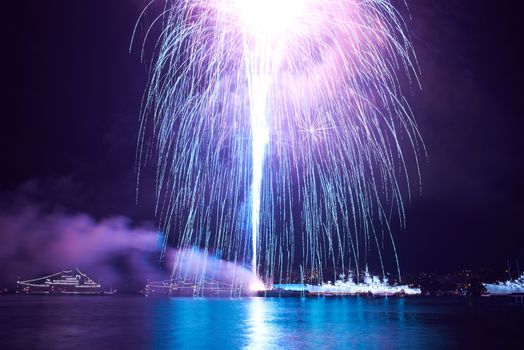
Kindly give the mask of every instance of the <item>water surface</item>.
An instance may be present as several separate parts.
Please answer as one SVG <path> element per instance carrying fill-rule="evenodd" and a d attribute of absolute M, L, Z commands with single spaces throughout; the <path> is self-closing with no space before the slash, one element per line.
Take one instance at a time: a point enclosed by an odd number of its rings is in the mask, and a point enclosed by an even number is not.
<path fill-rule="evenodd" d="M 425 297 L 400 299 L 347 298 L 268 299 L 256 298 L 234 299 L 152 298 L 115 296 L 107 297 L 14 296 L 0 296 L 0 342 L 2 349 L 238 349 L 420 349 L 508 348 L 524 349 L 524 307 L 512 304 L 505 298 L 433 298 Z"/>

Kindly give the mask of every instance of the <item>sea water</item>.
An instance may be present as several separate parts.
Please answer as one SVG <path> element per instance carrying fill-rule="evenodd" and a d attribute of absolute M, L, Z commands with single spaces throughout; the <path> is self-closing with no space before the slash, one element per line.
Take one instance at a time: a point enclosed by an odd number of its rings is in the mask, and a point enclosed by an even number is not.
<path fill-rule="evenodd" d="M 334 298 L 252 298 L 230 299 L 194 298 L 155 298 L 116 296 L 84 297 L 0 295 L 0 349 L 114 349 L 118 350 L 141 349 L 444 349 L 485 348 L 498 349 L 507 348 L 524 349 L 524 306 L 513 304 L 508 298 L 419 297 L 407 298 L 376 298 L 356 297 Z"/>

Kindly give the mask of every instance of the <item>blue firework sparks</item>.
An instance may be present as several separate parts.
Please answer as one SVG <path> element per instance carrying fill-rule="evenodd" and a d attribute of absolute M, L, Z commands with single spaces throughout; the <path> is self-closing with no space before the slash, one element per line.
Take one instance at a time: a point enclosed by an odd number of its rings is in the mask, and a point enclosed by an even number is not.
<path fill-rule="evenodd" d="M 367 264 L 368 251 L 375 250 L 383 269 L 383 240 L 391 242 L 397 267 L 398 261 L 391 225 L 394 218 L 404 225 L 405 217 L 403 202 L 410 192 L 409 162 L 418 169 L 417 151 L 423 144 L 411 111 L 401 89 L 401 79 L 418 86 L 416 61 L 402 17 L 389 0 L 196 0 L 176 1 L 165 1 L 163 13 L 153 21 L 148 33 L 156 26 L 160 28 L 144 104 L 139 147 L 139 160 L 141 164 L 153 153 L 157 158 L 157 205 L 161 224 L 178 248 L 198 246 L 227 260 L 248 264 L 268 282 L 290 276 L 295 263 L 320 275 L 327 264 L 341 272 Z"/>

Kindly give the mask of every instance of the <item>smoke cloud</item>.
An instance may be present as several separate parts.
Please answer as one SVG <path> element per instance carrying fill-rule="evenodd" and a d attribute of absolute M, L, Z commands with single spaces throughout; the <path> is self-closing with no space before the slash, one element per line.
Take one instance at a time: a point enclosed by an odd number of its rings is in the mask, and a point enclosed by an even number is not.
<path fill-rule="evenodd" d="M 200 282 L 205 284 L 211 282 L 219 282 L 224 285 L 233 288 L 242 288 L 245 292 L 249 292 L 250 288 L 263 286 L 263 282 L 258 277 L 255 273 L 240 264 L 220 259 L 204 251 L 195 248 L 189 249 L 171 250 L 167 255 L 167 259 L 172 272 L 172 278 L 179 281 L 183 280 Z"/>
<path fill-rule="evenodd" d="M 134 227 L 126 217 L 119 217 L 97 220 L 86 214 L 68 214 L 62 211 L 47 213 L 37 206 L 27 205 L 14 211 L 0 213 L 0 287 L 14 289 L 17 278 L 26 280 L 77 267 L 106 288 L 115 288 L 122 292 L 136 292 L 144 287 L 147 281 L 163 280 L 171 278 L 180 281 L 215 281 L 232 287 L 259 285 L 263 284 L 252 271 L 238 264 L 220 259 L 197 248 L 176 250 L 168 249 L 164 260 L 165 266 L 159 263 L 163 236 L 152 227 L 144 226 Z"/>
<path fill-rule="evenodd" d="M 27 205 L 13 211 L 0 213 L 0 282 L 5 285 L 12 286 L 18 277 L 28 279 L 55 272 L 76 267 L 106 287 L 114 287 L 129 290 L 140 288 L 147 279 L 163 279 L 164 275 L 159 264 L 160 248 L 159 243 L 161 238 L 153 227 L 133 227 L 126 217 L 114 217 L 98 221 L 85 214 L 72 215 L 61 212 L 46 213 L 35 205 Z"/>
<path fill-rule="evenodd" d="M 7 288 L 15 290 L 17 279 L 26 280 L 77 267 L 105 288 L 116 288 L 120 292 L 136 292 L 143 289 L 148 281 L 158 281 L 172 278 L 176 280 L 211 280 L 233 286 L 261 283 L 252 272 L 239 264 L 222 260 L 205 251 L 195 248 L 179 249 L 167 248 L 162 256 L 164 237 L 153 224 L 136 225 L 126 216 L 117 216 L 101 219 L 85 213 L 72 213 L 63 208 L 76 208 L 72 200 L 83 193 L 75 182 L 65 177 L 49 182 L 31 181 L 11 192 L 0 193 L 0 289 Z"/>

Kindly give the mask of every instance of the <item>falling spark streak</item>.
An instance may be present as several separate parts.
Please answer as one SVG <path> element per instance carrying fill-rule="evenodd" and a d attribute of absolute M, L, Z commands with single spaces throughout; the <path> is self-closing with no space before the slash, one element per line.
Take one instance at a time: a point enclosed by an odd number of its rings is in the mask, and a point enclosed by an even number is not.
<path fill-rule="evenodd" d="M 251 269 L 267 281 L 283 281 L 297 268 L 322 276 L 325 267 L 344 273 L 351 269 L 358 271 L 374 255 L 384 271 L 385 243 L 391 245 L 399 276 L 400 270 L 393 233 L 393 224 L 405 225 L 404 201 L 411 195 L 410 169 L 415 169 L 419 178 L 418 154 L 424 147 L 411 110 L 402 93 L 402 85 L 418 84 L 417 64 L 402 17 L 389 0 L 165 0 L 163 12 L 145 28 L 145 38 L 157 37 L 144 102 L 137 156 L 141 167 L 157 154 L 157 212 L 164 230 L 178 248 L 198 246 L 224 259 L 244 264 L 251 257 Z"/>

